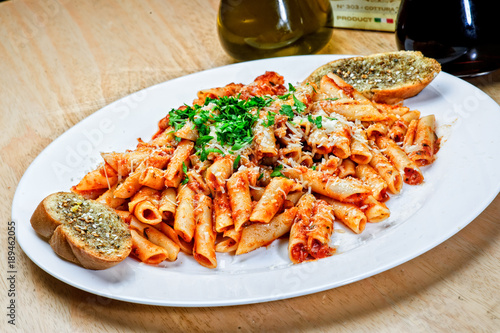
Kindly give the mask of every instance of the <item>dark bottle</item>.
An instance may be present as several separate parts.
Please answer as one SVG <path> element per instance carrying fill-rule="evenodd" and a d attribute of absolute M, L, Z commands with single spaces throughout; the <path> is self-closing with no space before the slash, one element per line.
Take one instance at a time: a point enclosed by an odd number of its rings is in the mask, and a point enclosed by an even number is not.
<path fill-rule="evenodd" d="M 403 0 L 400 6 L 397 22 L 396 35 L 396 41 L 399 49 L 420 51 L 425 55 L 436 59 L 441 63 L 443 71 L 459 76 L 473 76 L 487 73 L 500 68 L 500 2 L 496 0 L 491 1 L 483 0 Z"/>
<path fill-rule="evenodd" d="M 231 56 L 238 60 L 249 60 L 263 58 L 315 53 L 325 46 L 330 40 L 333 29 L 333 18 L 330 0 L 222 0 L 220 5 L 218 19 L 218 31 L 220 40 L 223 47 Z"/>

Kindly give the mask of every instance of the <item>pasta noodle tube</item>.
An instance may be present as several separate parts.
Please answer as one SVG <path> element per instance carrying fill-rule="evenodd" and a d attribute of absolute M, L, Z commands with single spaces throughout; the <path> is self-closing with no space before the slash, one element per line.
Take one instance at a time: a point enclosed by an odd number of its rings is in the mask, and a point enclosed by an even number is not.
<path fill-rule="evenodd" d="M 167 259 L 168 255 L 167 251 L 163 248 L 154 244 L 142 236 L 134 230 L 131 230 L 132 246 L 132 254 L 138 258 L 141 261 L 148 264 L 154 265 L 158 264 Z"/>
<path fill-rule="evenodd" d="M 341 178 L 335 176 L 327 175 L 319 171 L 315 171 L 301 166 L 294 168 L 283 169 L 283 173 L 288 177 L 301 182 L 306 187 L 310 187 L 315 192 L 343 202 L 359 202 L 366 198 L 369 195 L 371 195 L 371 189 L 359 180 L 351 177 Z"/>
<path fill-rule="evenodd" d="M 360 120 L 361 121 L 380 121 L 385 120 L 387 116 L 379 112 L 373 105 L 370 101 L 362 101 L 347 99 L 341 99 L 333 101 L 327 100 L 323 100 L 318 102 L 313 106 L 313 110 L 323 109 L 327 114 L 335 113 L 344 116 L 347 120 L 352 121 Z"/>
<path fill-rule="evenodd" d="M 314 128 L 311 132 L 307 139 L 307 143 L 312 147 L 313 147 L 312 152 L 316 154 L 327 154 L 331 152 L 333 148 L 333 144 L 329 137 L 324 129 Z"/>
<path fill-rule="evenodd" d="M 264 157 L 274 157 L 278 155 L 278 150 L 276 144 L 276 140 L 272 126 L 266 127 L 261 124 L 266 118 L 269 113 L 264 111 L 259 114 L 260 120 L 256 124 L 253 129 L 254 139 L 257 149 L 256 150 L 256 156 L 258 160 L 262 159 Z"/>
<path fill-rule="evenodd" d="M 351 142 L 351 148 L 350 146 L 351 152 L 350 159 L 355 162 L 359 164 L 368 164 L 372 157 L 372 155 L 368 147 L 365 143 L 353 136 Z"/>
<path fill-rule="evenodd" d="M 276 216 L 268 223 L 256 223 L 248 226 L 243 229 L 240 241 L 236 251 L 236 255 L 244 254 L 265 245 L 269 244 L 278 238 L 289 232 L 297 211 L 297 207 L 293 207 L 286 210 L 281 214 Z"/>
<path fill-rule="evenodd" d="M 187 140 L 183 139 L 176 148 L 172 157 L 169 163 L 165 172 L 165 185 L 168 187 L 178 187 L 182 179 L 183 173 L 183 169 L 182 171 L 183 164 L 188 158 L 194 146 L 194 142 Z"/>
<path fill-rule="evenodd" d="M 347 203 L 344 203 L 324 197 L 321 198 L 327 201 L 333 208 L 334 216 L 353 231 L 358 234 L 362 232 L 365 228 L 367 220 L 367 218 L 364 213 L 360 208 L 355 205 Z"/>
<path fill-rule="evenodd" d="M 368 222 L 375 223 L 385 220 L 390 217 L 390 212 L 384 203 L 377 201 L 373 196 L 369 196 L 368 198 L 363 201 L 363 206 L 361 207 L 365 214 L 367 218 Z"/>
<path fill-rule="evenodd" d="M 391 127 L 389 131 L 388 136 L 392 139 L 397 142 L 402 142 L 406 134 L 409 125 L 412 120 L 418 120 L 420 116 L 420 112 L 415 110 L 414 111 L 410 111 L 405 114 L 398 119 Z"/>
<path fill-rule="evenodd" d="M 348 176 L 354 176 L 355 174 L 355 164 L 352 160 L 348 159 L 344 159 L 346 160 L 343 160 L 339 168 L 339 172 L 338 176 L 341 178 L 344 178 Z"/>
<path fill-rule="evenodd" d="M 136 219 L 132 218 L 130 225 L 131 228 L 139 233 L 152 243 L 163 248 L 167 251 L 167 260 L 171 261 L 175 261 L 180 250 L 180 247 L 172 240 L 166 235 L 157 229 L 152 227 L 149 225 L 140 222 Z"/>
<path fill-rule="evenodd" d="M 249 186 L 248 176 L 246 170 L 242 170 L 233 174 L 227 182 L 226 184 L 228 192 L 232 215 L 236 231 L 239 231 L 249 220 L 252 209 L 252 203 Z"/>
<path fill-rule="evenodd" d="M 165 181 L 164 170 L 154 167 L 149 166 L 145 168 L 141 173 L 139 177 L 139 183 L 144 186 L 148 186 L 149 187 L 157 190 L 161 190 L 165 188 Z"/>
<path fill-rule="evenodd" d="M 230 205 L 228 194 L 225 192 L 215 192 L 213 203 L 214 207 L 214 212 L 215 228 L 216 232 L 222 232 L 228 229 L 234 225 Z"/>
<path fill-rule="evenodd" d="M 288 193 L 289 193 L 291 189 L 295 187 L 296 183 L 292 180 L 282 177 L 274 177 L 266 188 L 263 195 L 253 210 L 249 220 L 252 222 L 268 223 L 280 209 L 284 202 Z"/>
<path fill-rule="evenodd" d="M 376 200 L 384 202 L 390 198 L 387 194 L 387 190 L 388 186 L 384 179 L 379 175 L 375 169 L 369 165 L 357 165 L 355 170 L 356 172 L 356 177 L 363 181 L 367 185 L 372 189 L 373 196 Z"/>
<path fill-rule="evenodd" d="M 307 250 L 307 233 L 308 227 L 302 223 L 296 220 L 291 227 L 289 240 L 288 251 L 289 257 L 291 261 L 295 264 L 303 262 L 307 260 L 309 254 Z"/>
<path fill-rule="evenodd" d="M 385 137 L 379 137 L 376 141 L 377 145 L 383 150 L 385 155 L 389 157 L 389 159 L 398 170 L 403 173 L 404 179 L 403 177 L 404 182 L 413 185 L 417 185 L 422 183 L 424 178 L 419 168 L 394 141 L 389 138 Z"/>
<path fill-rule="evenodd" d="M 345 98 L 358 100 L 363 101 L 368 101 L 368 98 L 364 96 L 338 76 L 332 73 L 327 73 L 329 74 L 323 76 L 320 82 L 320 90 L 328 96 L 336 98 Z"/>
<path fill-rule="evenodd" d="M 216 268 L 217 264 L 215 250 L 215 234 L 212 219 L 212 200 L 207 196 L 201 193 L 200 193 L 195 196 L 196 203 L 195 214 L 196 226 L 194 240 L 193 255 L 196 261 L 206 268 Z"/>
<path fill-rule="evenodd" d="M 378 149 L 372 149 L 372 158 L 369 164 L 373 167 L 376 171 L 384 180 L 387 184 L 389 192 L 393 194 L 397 194 L 401 191 L 403 183 L 401 175 L 399 172 L 387 159 Z"/>
<path fill-rule="evenodd" d="M 154 226 L 156 228 L 166 235 L 172 240 L 179 246 L 180 250 L 188 254 L 192 254 L 193 242 L 185 242 L 181 237 L 180 239 L 178 234 L 172 227 L 167 224 L 163 222 Z"/>
<path fill-rule="evenodd" d="M 159 203 L 160 195 L 159 191 L 152 189 L 148 187 L 143 187 L 134 195 L 129 203 L 129 211 L 134 214 L 138 220 L 144 223 L 153 225 L 162 222 L 162 215 L 158 208 Z"/>
<path fill-rule="evenodd" d="M 316 199 L 313 194 L 307 193 L 300 198 L 297 204 L 297 214 L 291 227 L 289 239 L 288 252 L 290 260 L 296 264 L 308 260 L 309 254 L 307 250 L 307 233 L 313 208 Z"/>
<path fill-rule="evenodd" d="M 116 191 L 117 184 L 115 184 L 109 189 L 96 199 L 96 201 L 103 203 L 112 208 L 115 209 L 122 205 L 125 201 L 127 199 L 117 198 L 114 195 L 115 189 Z"/>
<path fill-rule="evenodd" d="M 174 218 L 176 211 L 176 198 L 177 194 L 176 193 L 176 189 L 172 188 L 165 188 L 161 193 L 160 197 L 159 210 L 165 220 L 170 220 Z"/>
<path fill-rule="evenodd" d="M 348 126 L 339 122 L 337 122 L 336 126 L 333 127 L 333 132 L 330 137 L 333 144 L 332 153 L 336 156 L 340 158 L 344 159 L 348 158 L 351 154 L 351 148 L 350 150 L 351 142 L 351 137 L 350 130 Z"/>
<path fill-rule="evenodd" d="M 79 183 L 75 187 L 77 191 L 82 191 L 100 189 L 108 189 L 114 185 L 118 182 L 118 176 L 116 172 L 109 164 L 105 163 L 97 169 L 86 174 Z"/>
<path fill-rule="evenodd" d="M 195 192 L 188 187 L 187 185 L 183 185 L 178 192 L 178 196 L 177 200 L 178 204 L 176 211 L 174 222 L 174 229 L 179 235 L 185 241 L 189 243 L 193 238 L 196 226 L 195 222 L 194 211 L 194 204 Z"/>
<path fill-rule="evenodd" d="M 233 172 L 233 159 L 230 154 L 225 156 L 225 157 L 218 159 L 207 169 L 206 176 L 206 182 L 211 191 L 224 191 L 226 182 L 229 178 Z"/>
<path fill-rule="evenodd" d="M 118 198 L 122 198 L 126 199 L 132 197 L 142 186 L 139 181 L 142 172 L 144 168 L 144 166 L 142 163 L 134 172 L 130 173 L 128 177 L 120 184 L 119 184 L 114 193 L 114 196 Z"/>
<path fill-rule="evenodd" d="M 175 146 L 176 143 L 174 133 L 174 128 L 170 126 L 169 126 L 162 131 L 154 135 L 152 139 L 149 143 L 150 145 L 154 145 L 160 147 L 171 146 Z"/>
<path fill-rule="evenodd" d="M 239 242 L 241 238 L 242 230 L 238 231 L 237 231 L 233 228 L 231 228 L 224 231 L 223 236 L 225 239 L 218 243 L 217 243 L 215 248 L 216 252 L 231 252 L 236 251 Z"/>
<path fill-rule="evenodd" d="M 199 137 L 199 134 L 197 129 L 195 125 L 192 121 L 188 120 L 182 128 L 175 132 L 175 136 L 180 138 L 185 139 L 192 141 L 196 141 Z"/>
<path fill-rule="evenodd" d="M 329 246 L 330 241 L 333 231 L 334 215 L 332 206 L 322 199 L 316 201 L 313 210 L 310 224 L 308 228 L 309 230 L 307 236 L 307 248 L 309 252 L 314 258 L 318 259 L 333 255 L 335 250 Z"/>
<path fill-rule="evenodd" d="M 386 125 L 382 123 L 379 122 L 371 124 L 366 130 L 366 133 L 367 137 L 373 140 L 380 136 L 384 136 L 388 133 L 388 129 Z"/>
<path fill-rule="evenodd" d="M 131 219 L 133 216 L 129 211 L 119 210 L 115 210 L 115 211 L 122 219 L 126 224 L 130 224 Z"/>
<path fill-rule="evenodd" d="M 431 164 L 434 160 L 434 154 L 437 150 L 435 130 L 435 115 L 430 115 L 421 118 L 418 122 L 414 142 L 414 148 L 410 151 L 409 156 L 417 165 L 423 166 Z"/>

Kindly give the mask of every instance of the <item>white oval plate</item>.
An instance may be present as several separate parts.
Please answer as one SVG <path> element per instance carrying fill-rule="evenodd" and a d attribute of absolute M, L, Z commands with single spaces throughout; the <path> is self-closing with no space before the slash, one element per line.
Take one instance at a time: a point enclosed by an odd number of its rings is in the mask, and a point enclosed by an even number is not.
<path fill-rule="evenodd" d="M 406 101 L 406 105 L 421 111 L 423 115 L 436 114 L 438 135 L 444 138 L 436 161 L 432 166 L 424 168 L 425 184 L 418 186 L 405 185 L 401 195 L 391 198 L 388 204 L 392 215 L 388 220 L 378 224 L 369 224 L 361 235 L 355 235 L 336 223 L 333 241 L 338 248 L 338 254 L 332 257 L 299 265 L 291 265 L 287 256 L 286 241 L 277 241 L 268 247 L 240 256 L 218 253 L 218 269 L 210 270 L 198 265 L 192 258 L 181 253 L 177 262 L 161 264 L 157 267 L 148 266 L 130 258 L 110 269 L 102 271 L 87 270 L 58 258 L 47 243 L 35 233 L 30 224 L 30 217 L 39 202 L 50 193 L 67 190 L 100 162 L 100 152 L 134 149 L 137 138 L 150 139 L 157 129 L 157 123 L 170 109 L 192 101 L 198 90 L 234 82 L 248 83 L 267 70 L 276 71 L 292 84 L 299 82 L 318 66 L 343 56 L 317 55 L 269 59 L 231 65 L 190 75 L 159 84 L 130 95 L 99 110 L 70 129 L 48 146 L 32 163 L 19 183 L 13 202 L 12 217 L 17 225 L 17 238 L 23 250 L 35 264 L 57 279 L 88 292 L 115 299 L 138 303 L 168 306 L 215 306 L 245 304 L 289 298 L 330 289 L 369 277 L 405 262 L 429 250 L 458 232 L 487 207 L 500 190 L 499 155 L 500 139 L 500 108 L 492 99 L 475 87 L 443 72 L 418 96 Z"/>

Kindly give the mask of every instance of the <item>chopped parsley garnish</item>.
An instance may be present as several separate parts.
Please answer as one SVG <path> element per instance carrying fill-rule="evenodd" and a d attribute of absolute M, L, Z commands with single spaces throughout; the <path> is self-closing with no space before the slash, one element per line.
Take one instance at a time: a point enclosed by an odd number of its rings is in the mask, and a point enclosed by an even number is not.
<path fill-rule="evenodd" d="M 189 182 L 189 178 L 187 174 L 187 167 L 184 161 L 182 164 L 182 170 L 185 176 L 185 177 L 181 183 L 183 185 L 187 184 Z"/>
<path fill-rule="evenodd" d="M 322 116 L 317 116 L 315 119 L 312 115 L 308 115 L 308 119 L 311 123 L 316 125 L 318 129 L 319 128 L 322 128 Z"/>
<path fill-rule="evenodd" d="M 287 178 L 281 171 L 283 168 L 283 164 L 282 166 L 281 164 L 277 166 L 270 175 L 270 177 L 282 177 Z"/>
<path fill-rule="evenodd" d="M 334 97 L 336 98 L 326 98 L 323 100 L 335 101 L 339 99 L 340 98 Z"/>
<path fill-rule="evenodd" d="M 276 113 L 271 111 L 269 111 L 266 118 L 267 118 L 267 121 L 264 121 L 263 124 L 265 127 L 269 127 L 275 124 L 275 119 Z"/>
<path fill-rule="evenodd" d="M 291 92 L 295 92 L 296 90 L 296 89 L 290 82 L 289 85 L 289 91 Z"/>
<path fill-rule="evenodd" d="M 241 155 L 238 155 L 235 160 L 233 164 L 233 169 L 237 170 L 236 169 L 238 168 L 239 162 L 241 158 Z"/>
<path fill-rule="evenodd" d="M 298 99 L 297 99 L 295 95 L 293 95 L 293 98 L 296 110 L 298 113 L 302 113 L 306 108 L 306 106 L 303 102 Z"/>
<path fill-rule="evenodd" d="M 316 170 L 317 167 L 314 165 L 310 168 L 313 170 Z"/>
<path fill-rule="evenodd" d="M 258 112 L 264 107 L 271 105 L 274 99 L 267 97 L 254 97 L 247 100 L 243 100 L 233 97 L 224 96 L 218 99 L 206 98 L 204 105 L 194 105 L 191 107 L 186 105 L 178 109 L 172 109 L 169 114 L 169 125 L 174 126 L 174 131 L 179 131 L 189 120 L 193 123 L 199 133 L 199 137 L 195 146 L 196 152 L 204 162 L 210 152 L 221 152 L 221 150 L 206 148 L 209 143 L 215 140 L 222 146 L 226 146 L 230 147 L 231 151 L 237 151 L 253 141 L 252 127 L 258 119 Z M 216 130 L 211 132 L 211 126 Z M 274 116 L 271 122 L 274 123 Z"/>
<path fill-rule="evenodd" d="M 293 109 L 292 111 L 292 106 L 285 104 L 284 106 L 283 104 L 280 110 L 280 114 L 287 116 L 289 120 L 292 120 L 294 116 Z"/>
<path fill-rule="evenodd" d="M 261 180 L 264 176 L 264 173 L 261 173 L 258 178 L 257 180 Z"/>

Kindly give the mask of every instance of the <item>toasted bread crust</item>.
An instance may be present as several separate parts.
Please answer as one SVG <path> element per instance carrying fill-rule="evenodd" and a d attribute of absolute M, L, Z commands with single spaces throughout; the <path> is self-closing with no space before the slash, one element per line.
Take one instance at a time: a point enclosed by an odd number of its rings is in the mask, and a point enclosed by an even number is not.
<path fill-rule="evenodd" d="M 335 60 L 316 69 L 304 82 L 311 82 L 318 84 L 323 76 L 331 72 L 338 75 L 348 83 L 368 98 L 377 103 L 394 104 L 416 95 L 426 87 L 437 75 L 441 70 L 441 66 L 436 60 L 422 56 L 424 55 L 420 52 L 412 51 L 400 51 L 383 53 L 362 57 L 354 57 Z"/>
<path fill-rule="evenodd" d="M 61 223 L 61 222 L 54 218 L 49 207 L 51 202 L 58 196 L 63 192 L 59 192 L 50 195 L 43 199 L 39 204 L 33 214 L 30 220 L 32 226 L 35 231 L 39 234 L 45 238 L 50 238 L 53 234 L 55 230 Z"/>
<path fill-rule="evenodd" d="M 31 218 L 31 223 L 35 231 L 44 237 L 49 239 L 49 243 L 55 252 L 61 257 L 89 269 L 101 270 L 114 266 L 125 259 L 131 251 L 132 243 L 129 228 L 114 211 L 108 207 L 95 201 L 85 199 L 81 196 L 73 193 L 58 192 L 48 196 L 40 203 Z"/>
<path fill-rule="evenodd" d="M 55 230 L 52 236 L 49 240 L 49 243 L 56 254 L 68 261 L 81 265 L 80 261 L 77 258 L 74 254 L 72 249 L 69 244 L 65 233 L 61 224 Z"/>

